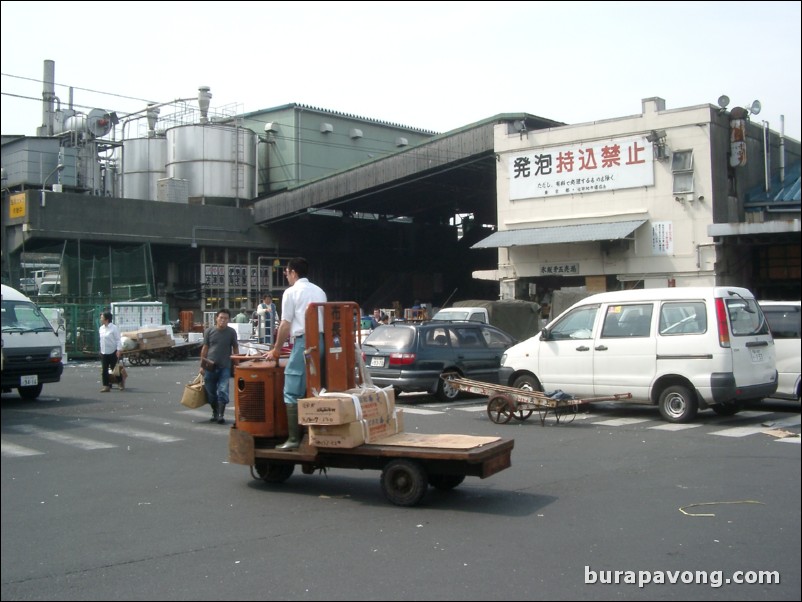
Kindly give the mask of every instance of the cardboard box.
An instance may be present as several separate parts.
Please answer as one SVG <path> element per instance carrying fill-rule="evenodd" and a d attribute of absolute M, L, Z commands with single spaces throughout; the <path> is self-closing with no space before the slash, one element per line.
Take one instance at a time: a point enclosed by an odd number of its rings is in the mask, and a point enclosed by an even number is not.
<path fill-rule="evenodd" d="M 145 338 L 139 339 L 137 349 L 141 350 L 156 349 L 175 346 L 175 341 L 172 337 L 164 336 Z"/>
<path fill-rule="evenodd" d="M 150 328 L 141 328 L 135 331 L 123 332 L 121 336 L 126 336 L 130 338 L 139 340 L 148 338 L 152 338 L 160 336 L 167 336 L 172 337 L 172 328 L 168 326 L 160 326 L 162 327 Z M 170 328 L 170 333 L 165 329 Z"/>
<path fill-rule="evenodd" d="M 324 393 L 320 396 L 308 398 L 301 398 L 298 403 L 299 423 L 305 425 L 340 425 L 366 419 L 385 418 L 390 417 L 395 409 L 394 393 L 391 386 L 384 389 L 375 388 L 371 389 L 362 388 L 339 392 Z"/>
<path fill-rule="evenodd" d="M 388 437 L 403 431 L 403 413 L 400 409 L 395 411 L 393 416 L 385 419 L 378 418 L 371 420 L 362 420 L 340 425 L 313 425 L 309 427 L 309 444 L 316 447 L 327 448 L 354 448 L 366 443 L 375 443 L 380 442 L 382 438 Z"/>

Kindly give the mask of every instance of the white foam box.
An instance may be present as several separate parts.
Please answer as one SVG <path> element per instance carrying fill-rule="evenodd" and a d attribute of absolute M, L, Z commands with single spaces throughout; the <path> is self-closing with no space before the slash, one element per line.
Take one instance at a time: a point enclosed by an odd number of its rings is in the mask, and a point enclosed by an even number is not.
<path fill-rule="evenodd" d="M 315 397 L 299 399 L 298 403 L 299 423 L 305 425 L 340 425 L 364 419 L 373 419 L 379 417 L 386 418 L 392 414 L 395 408 L 394 392 L 392 387 L 383 388 L 356 388 L 341 392 L 327 392 Z"/>
<path fill-rule="evenodd" d="M 362 420 L 339 425 L 313 425 L 309 427 L 309 444 L 316 447 L 327 448 L 338 448 L 345 449 L 357 447 L 366 443 L 380 443 L 383 438 L 402 432 L 404 427 L 403 414 L 402 409 L 397 409 L 391 417 L 383 419 L 379 418 L 371 420 Z"/>

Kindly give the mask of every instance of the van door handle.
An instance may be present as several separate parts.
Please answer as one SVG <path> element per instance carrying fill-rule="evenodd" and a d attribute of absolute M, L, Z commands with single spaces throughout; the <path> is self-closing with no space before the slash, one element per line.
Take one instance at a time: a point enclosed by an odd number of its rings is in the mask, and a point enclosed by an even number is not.
<path fill-rule="evenodd" d="M 756 341 L 752 342 L 748 342 L 746 343 L 746 347 L 750 347 L 767 346 L 769 342 L 765 341 Z"/>
<path fill-rule="evenodd" d="M 609 349 L 604 345 L 600 345 L 595 347 L 595 350 L 600 351 L 605 351 Z"/>
<path fill-rule="evenodd" d="M 584 346 L 577 347 L 576 350 L 579 351 L 588 351 L 590 350 L 589 347 L 582 345 Z"/>

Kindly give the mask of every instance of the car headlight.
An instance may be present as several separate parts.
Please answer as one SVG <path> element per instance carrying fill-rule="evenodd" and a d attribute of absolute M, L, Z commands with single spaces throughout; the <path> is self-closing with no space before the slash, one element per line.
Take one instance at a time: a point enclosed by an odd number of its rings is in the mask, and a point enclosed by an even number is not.
<path fill-rule="evenodd" d="M 506 361 L 507 355 L 505 352 L 501 357 L 501 363 L 502 367 L 504 365 Z"/>

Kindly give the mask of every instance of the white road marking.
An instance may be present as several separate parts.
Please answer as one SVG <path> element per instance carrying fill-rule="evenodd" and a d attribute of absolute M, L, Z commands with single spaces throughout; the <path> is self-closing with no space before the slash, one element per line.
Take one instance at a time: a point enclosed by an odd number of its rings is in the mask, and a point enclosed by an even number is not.
<path fill-rule="evenodd" d="M 26 434 L 85 450 L 106 449 L 117 447 L 116 445 L 91 439 L 76 436 L 57 431 L 43 429 L 34 425 L 23 424 L 9 427 L 13 430 Z"/>
<path fill-rule="evenodd" d="M 160 443 L 167 443 L 181 441 L 182 438 L 157 433 L 149 431 L 144 431 L 125 426 L 112 424 L 108 424 L 90 420 L 76 420 L 71 422 L 90 428 L 134 438 L 148 440 Z"/>
<path fill-rule="evenodd" d="M 29 448 L 5 441 L 0 441 L 0 454 L 4 457 L 19 457 L 39 455 L 43 455 L 45 452 L 40 451 Z"/>

